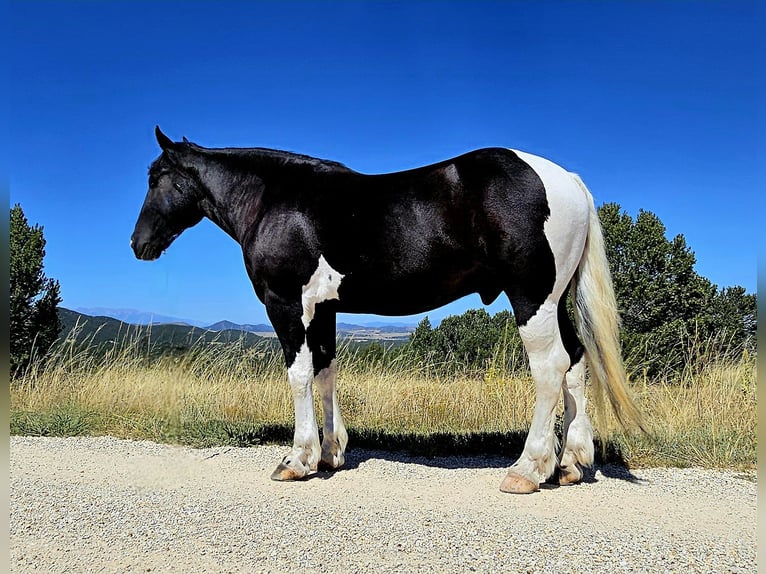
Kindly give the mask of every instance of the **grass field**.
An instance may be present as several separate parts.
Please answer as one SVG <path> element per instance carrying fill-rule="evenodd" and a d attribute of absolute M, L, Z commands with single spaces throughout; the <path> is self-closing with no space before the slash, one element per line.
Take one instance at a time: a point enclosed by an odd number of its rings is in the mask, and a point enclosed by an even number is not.
<path fill-rule="evenodd" d="M 96 357 L 92 347 L 62 344 L 44 365 L 35 366 L 11 384 L 11 433 L 34 435 L 102 435 L 204 446 L 227 444 L 244 445 L 292 440 L 292 401 L 281 356 L 268 347 L 250 347 L 235 344 L 203 345 L 180 357 L 151 358 L 145 343 L 138 339 L 123 341 Z M 534 386 L 527 371 L 507 372 L 504 367 L 492 364 L 486 373 L 445 375 L 424 365 L 404 360 L 367 363 L 361 353 L 343 345 L 339 353 L 339 391 L 341 408 L 350 433 L 350 447 L 404 448 L 420 454 L 475 453 L 481 452 L 514 456 L 521 451 L 534 404 Z M 625 432 L 613 420 L 603 421 L 607 432 L 598 438 L 597 460 L 619 461 L 631 466 L 693 466 L 750 469 L 756 465 L 756 387 L 755 358 L 744 353 L 740 360 L 723 362 L 708 359 L 667 380 L 633 382 L 633 390 L 649 424 L 649 433 Z"/>

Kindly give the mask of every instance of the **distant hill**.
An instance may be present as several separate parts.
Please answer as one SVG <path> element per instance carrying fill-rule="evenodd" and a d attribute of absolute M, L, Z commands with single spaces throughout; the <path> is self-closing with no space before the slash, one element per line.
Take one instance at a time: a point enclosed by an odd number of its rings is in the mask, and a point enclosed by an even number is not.
<path fill-rule="evenodd" d="M 255 333 L 267 333 L 274 334 L 273 326 L 266 324 L 238 324 L 224 320 L 213 324 L 206 327 L 206 329 L 213 331 L 233 330 L 237 330 Z"/>
<path fill-rule="evenodd" d="M 77 340 L 91 340 L 94 344 L 124 340 L 127 335 L 147 337 L 156 344 L 167 346 L 189 346 L 197 341 L 214 342 L 226 342 L 238 340 L 243 337 L 246 345 L 253 345 L 266 338 L 273 339 L 275 334 L 271 324 L 237 324 L 230 321 L 220 321 L 208 326 L 202 326 L 185 323 L 176 318 L 164 317 L 171 322 L 165 323 L 157 322 L 161 316 L 129 310 L 96 309 L 111 315 L 119 314 L 126 319 L 105 315 L 94 315 L 59 307 L 59 315 L 63 326 L 62 336 L 69 334 L 77 327 Z M 373 325 L 360 325 L 344 323 L 337 323 L 338 337 L 360 342 L 387 341 L 396 343 L 408 340 L 414 326 L 380 323 Z M 151 324 L 145 321 L 151 317 Z M 133 323 L 129 318 L 138 322 Z"/>
<path fill-rule="evenodd" d="M 195 320 L 185 319 L 148 312 L 140 311 L 132 309 L 116 309 L 100 307 L 95 307 L 91 308 L 77 308 L 72 311 L 83 315 L 97 317 L 106 317 L 116 319 L 125 323 L 137 325 L 162 324 L 176 324 L 203 327 L 203 323 Z"/>
<path fill-rule="evenodd" d="M 408 340 L 410 334 L 415 328 L 402 325 L 380 324 L 376 326 L 351 324 L 347 323 L 337 323 L 337 330 L 339 338 L 348 338 L 355 341 L 373 341 L 377 340 L 394 341 L 403 341 Z M 257 334 L 264 337 L 273 337 L 275 334 L 272 326 L 267 324 L 238 324 L 228 321 L 221 321 L 205 328 L 212 331 L 230 330 L 235 331 L 243 331 Z"/>
<path fill-rule="evenodd" d="M 77 341 L 85 341 L 97 345 L 119 341 L 131 340 L 135 338 L 148 339 L 152 344 L 162 348 L 185 348 L 197 343 L 230 342 L 242 339 L 247 346 L 258 344 L 263 338 L 253 333 L 228 329 L 214 331 L 189 325 L 177 324 L 163 324 L 141 325 L 132 324 L 106 316 L 92 316 L 60 307 L 59 314 L 62 325 L 61 338 L 66 337 L 75 332 Z"/>
<path fill-rule="evenodd" d="M 348 338 L 354 341 L 379 341 L 402 342 L 409 340 L 410 334 L 414 331 L 415 327 L 395 325 L 364 326 L 344 323 L 338 323 L 337 328 L 339 337 L 344 338 Z"/>

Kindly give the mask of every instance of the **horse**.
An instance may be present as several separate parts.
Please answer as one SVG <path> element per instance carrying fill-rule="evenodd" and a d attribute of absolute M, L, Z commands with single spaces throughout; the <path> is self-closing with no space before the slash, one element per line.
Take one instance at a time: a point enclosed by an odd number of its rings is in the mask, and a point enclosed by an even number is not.
<path fill-rule="evenodd" d="M 509 468 L 499 487 L 505 493 L 531 493 L 558 471 L 558 484 L 577 484 L 594 460 L 593 432 L 585 397 L 586 364 L 598 397 L 606 397 L 621 424 L 641 424 L 641 414 L 629 392 L 619 344 L 619 318 L 601 230 L 592 195 L 579 177 L 543 157 L 505 148 L 482 148 L 428 166 L 386 174 L 363 174 L 334 161 L 268 148 L 205 148 L 184 139 L 175 143 L 156 126 L 155 135 L 162 152 L 149 168 L 149 187 L 130 242 L 137 259 L 156 260 L 184 230 L 208 218 L 241 245 L 247 275 L 273 326 L 283 352 L 294 405 L 294 438 L 292 447 L 270 476 L 277 481 L 299 480 L 318 470 L 333 471 L 343 466 L 348 437 L 336 392 L 336 312 L 401 316 L 429 311 L 474 292 L 488 305 L 503 292 L 510 302 L 529 362 L 536 392 L 533 415 L 522 453 Z M 318 386 L 324 418 L 321 444 L 314 409 L 312 383 Z M 554 430 L 555 409 L 563 391 L 564 413 L 561 449 Z M 567 311 L 566 301 L 570 290 L 575 304 L 575 327 Z"/>

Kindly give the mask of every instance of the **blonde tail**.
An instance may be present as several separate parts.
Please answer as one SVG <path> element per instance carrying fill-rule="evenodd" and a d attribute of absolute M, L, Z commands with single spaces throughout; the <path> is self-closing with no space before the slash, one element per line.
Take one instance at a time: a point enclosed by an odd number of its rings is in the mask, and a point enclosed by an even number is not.
<path fill-rule="evenodd" d="M 580 337 L 584 345 L 591 379 L 596 391 L 593 397 L 596 408 L 598 426 L 605 427 L 604 396 L 606 395 L 619 422 L 626 429 L 634 425 L 645 431 L 645 426 L 642 415 L 632 398 L 627 383 L 627 376 L 623 364 L 619 339 L 620 320 L 607 258 L 602 231 L 592 195 L 579 177 L 572 175 L 589 200 L 589 228 L 585 249 L 573 282 L 575 302 L 575 317 Z"/>

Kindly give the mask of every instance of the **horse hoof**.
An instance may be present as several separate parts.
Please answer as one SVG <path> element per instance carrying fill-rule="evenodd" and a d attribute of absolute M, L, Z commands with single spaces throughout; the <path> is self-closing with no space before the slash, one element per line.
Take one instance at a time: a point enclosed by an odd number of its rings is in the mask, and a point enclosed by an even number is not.
<path fill-rule="evenodd" d="M 317 470 L 321 471 L 330 472 L 335 471 L 339 469 L 343 466 L 344 462 L 344 458 L 342 454 L 332 455 L 328 457 L 324 457 L 318 461 Z"/>
<path fill-rule="evenodd" d="M 305 477 L 307 473 L 290 466 L 282 462 L 277 467 L 271 475 L 271 480 L 278 481 L 294 481 L 299 480 Z"/>
<path fill-rule="evenodd" d="M 334 471 L 342 467 L 345 461 L 343 453 L 341 452 L 323 451 L 322 456 L 317 465 L 317 470 L 329 472 Z"/>
<path fill-rule="evenodd" d="M 509 471 L 500 486 L 501 492 L 516 494 L 527 494 L 535 492 L 539 490 L 539 486 L 532 481 L 520 475 Z"/>
<path fill-rule="evenodd" d="M 566 467 L 561 467 L 559 470 L 559 485 L 565 486 L 566 485 L 574 485 L 582 481 L 583 473 L 578 464 Z"/>

